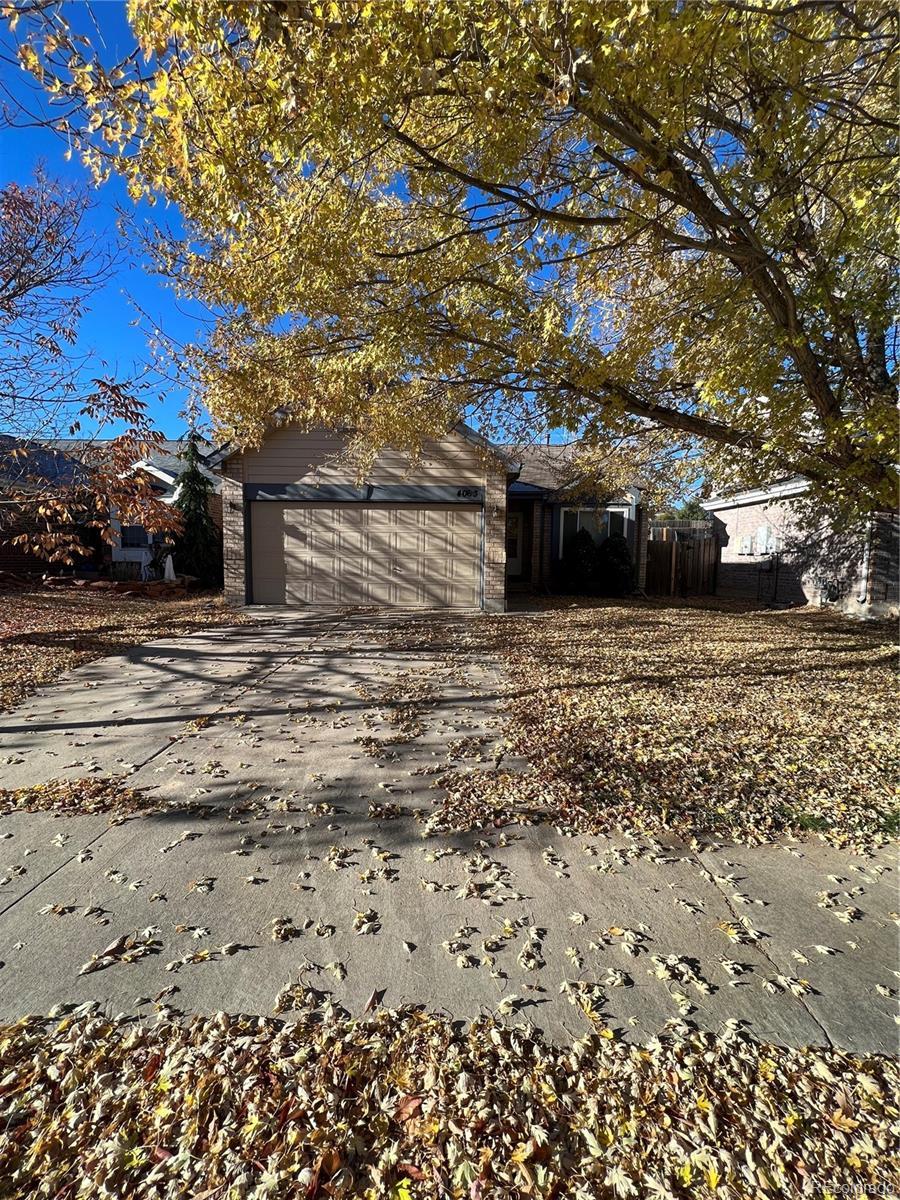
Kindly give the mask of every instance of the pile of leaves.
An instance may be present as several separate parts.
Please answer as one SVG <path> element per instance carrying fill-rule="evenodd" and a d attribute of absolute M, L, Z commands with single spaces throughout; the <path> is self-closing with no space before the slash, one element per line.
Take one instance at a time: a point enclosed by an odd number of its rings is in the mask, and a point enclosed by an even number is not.
<path fill-rule="evenodd" d="M 840 844 L 865 845 L 882 842 L 900 829 L 895 781 L 900 775 L 900 757 L 894 710 L 897 653 L 889 627 L 863 626 L 819 611 L 743 612 L 707 605 L 625 602 L 573 604 L 565 600 L 540 613 L 486 617 L 442 629 L 439 622 L 410 624 L 394 635 L 398 644 L 457 645 L 459 659 L 495 656 L 505 665 L 506 750 L 528 761 L 530 770 L 450 771 L 438 781 L 447 794 L 432 825 L 445 829 L 547 820 L 586 831 L 714 836 L 752 842 L 819 832 Z"/>
<path fill-rule="evenodd" d="M 510 1027 L 489 1016 L 461 1030 L 447 1018 L 413 1010 L 381 1010 L 359 1021 L 305 1011 L 296 1022 L 222 1014 L 176 1022 L 163 1008 L 157 1025 L 99 1015 L 95 1002 L 61 1019 L 31 1017 L 0 1029 L 0 1170 L 9 1196 L 50 1197 L 100 1194 L 135 1197 L 358 1197 L 366 1200 L 513 1197 L 744 1197 L 800 1195 L 817 1183 L 824 1197 L 851 1187 L 890 1195 L 899 1185 L 900 1071 L 884 1057 L 855 1058 L 834 1050 L 789 1049 L 755 1042 L 733 1023 L 718 1037 L 675 1022 L 643 1047 L 593 1035 L 565 1047 L 552 1047 L 524 1026 Z"/>
<path fill-rule="evenodd" d="M 96 777 L 62 778 L 39 784 L 13 789 L 0 788 L 0 816 L 13 812 L 29 812 L 48 811 L 63 815 L 79 815 L 110 812 L 123 815 L 148 809 L 152 803 L 145 793 L 126 786 L 121 776 L 94 776 Z"/>
<path fill-rule="evenodd" d="M 185 634 L 214 627 L 248 624 L 250 618 L 226 609 L 217 596 L 200 595 L 181 601 L 158 602 L 132 599 L 82 591 L 60 591 L 50 592 L 11 592 L 3 596 L 3 614 L 0 618 L 0 711 L 13 709 L 38 688 L 53 682 L 59 676 L 91 660 L 121 653 L 131 646 L 161 638 Z"/>

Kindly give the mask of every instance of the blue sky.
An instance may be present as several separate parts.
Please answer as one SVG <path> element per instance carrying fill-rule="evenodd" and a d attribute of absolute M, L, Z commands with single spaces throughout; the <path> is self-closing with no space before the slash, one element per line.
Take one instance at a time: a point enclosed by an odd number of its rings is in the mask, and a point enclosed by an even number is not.
<path fill-rule="evenodd" d="M 139 317 L 135 304 L 163 331 L 180 342 L 191 340 L 199 326 L 200 309 L 181 302 L 164 282 L 149 272 L 130 251 L 110 282 L 94 296 L 79 331 L 79 349 L 92 351 L 93 374 L 115 374 L 118 378 L 130 376 L 150 359 L 144 318 L 138 328 L 132 324 Z M 0 128 L 0 187 L 12 182 L 25 185 L 32 179 L 36 164 L 43 163 L 49 176 L 90 186 L 89 177 L 76 155 L 65 161 L 66 143 L 59 135 L 43 127 Z M 66 13 L 72 25 L 98 45 L 98 30 L 104 44 L 103 58 L 118 59 L 135 46 L 122 3 L 117 0 L 103 0 L 90 6 L 69 0 Z M 185 391 L 162 382 L 147 397 L 155 426 L 170 437 L 184 430 L 179 415 L 186 401 Z M 97 204 L 89 216 L 92 229 L 116 237 L 117 205 L 135 209 L 119 179 L 114 179 L 92 193 Z M 50 110 L 25 74 L 2 65 L 3 101 L 10 109 L 17 103 L 32 112 L 41 109 L 45 115 Z M 6 59 L 14 44 L 6 25 L 0 21 L 0 46 Z M 166 213 L 168 223 L 177 223 L 177 213 Z M 20 109 L 16 121 L 29 119 Z"/>

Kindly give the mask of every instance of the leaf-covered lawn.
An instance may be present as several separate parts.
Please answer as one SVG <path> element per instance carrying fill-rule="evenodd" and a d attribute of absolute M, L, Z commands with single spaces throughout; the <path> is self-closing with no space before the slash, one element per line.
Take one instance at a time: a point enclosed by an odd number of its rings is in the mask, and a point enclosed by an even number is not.
<path fill-rule="evenodd" d="M 128 647 L 161 638 L 199 631 L 218 625 L 245 625 L 248 619 L 227 609 L 216 595 L 205 594 L 178 601 L 157 602 L 78 590 L 0 593 L 0 710 L 11 710 L 41 686 L 51 683 L 62 674 L 94 659 L 123 653 Z"/>
<path fill-rule="evenodd" d="M 890 627 L 866 626 L 816 611 L 742 612 L 709 605 L 682 606 L 625 602 L 576 605 L 560 601 L 536 614 L 509 614 L 441 628 L 439 623 L 412 625 L 389 636 L 396 645 L 429 644 L 458 647 L 461 655 L 501 659 L 508 679 L 501 697 L 507 716 L 508 749 L 531 764 L 524 777 L 518 769 L 449 774 L 442 781 L 449 793 L 438 821 L 452 827 L 514 819 L 543 819 L 598 833 L 621 829 L 637 833 L 703 835 L 753 840 L 820 831 L 833 839 L 871 843 L 898 831 L 897 780 L 900 775 L 895 700 L 897 655 Z"/>
<path fill-rule="evenodd" d="M 11 1196 L 217 1197 L 395 1200 L 534 1198 L 799 1196 L 818 1184 L 820 1196 L 835 1196 L 849 1188 L 891 1194 L 900 1184 L 897 1162 L 900 1075 L 895 1064 L 880 1056 L 858 1058 L 833 1050 L 788 1049 L 757 1042 L 733 1026 L 719 1036 L 695 1032 L 677 1021 L 643 1047 L 592 1035 L 559 1049 L 522 1028 L 512 1029 L 489 1017 L 462 1030 L 447 1018 L 414 1011 L 382 1011 L 358 1022 L 310 1008 L 295 1022 L 225 1015 L 174 1021 L 162 1005 L 158 1025 L 102 1016 L 95 1002 L 63 1020 L 31 1018 L 0 1029 L 0 1168 Z"/>

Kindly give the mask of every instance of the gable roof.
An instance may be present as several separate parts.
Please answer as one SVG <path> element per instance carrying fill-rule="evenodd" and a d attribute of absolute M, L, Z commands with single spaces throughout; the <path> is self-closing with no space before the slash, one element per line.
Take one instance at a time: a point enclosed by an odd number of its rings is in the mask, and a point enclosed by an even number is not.
<path fill-rule="evenodd" d="M 187 442 L 187 435 L 174 439 L 164 439 L 158 446 L 154 446 L 148 456 L 135 462 L 134 466 L 142 468 L 161 481 L 164 500 L 174 498 L 174 483 L 184 466 L 180 457 Z M 64 439 L 47 439 L 45 445 L 64 452 L 76 459 L 80 453 L 96 448 L 102 453 L 102 447 L 115 439 L 68 438 Z M 221 478 L 210 469 L 211 448 L 206 439 L 200 439 L 208 448 L 201 454 L 200 471 L 213 485 L 217 492 L 221 486 Z"/>
<path fill-rule="evenodd" d="M 501 446 L 519 465 L 517 483 L 545 490 L 557 490 L 566 480 L 566 468 L 570 465 L 578 446 L 577 442 L 561 444 L 537 444 Z"/>
<path fill-rule="evenodd" d="M 61 448 L 30 441 L 6 434 L 0 434 L 0 488 L 38 489 L 51 485 L 70 487 L 87 482 L 87 473 L 78 459 Z"/>

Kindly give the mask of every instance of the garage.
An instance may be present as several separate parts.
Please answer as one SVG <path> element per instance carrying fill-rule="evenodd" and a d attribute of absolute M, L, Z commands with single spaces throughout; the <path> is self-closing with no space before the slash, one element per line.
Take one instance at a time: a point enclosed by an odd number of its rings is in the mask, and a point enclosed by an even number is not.
<path fill-rule="evenodd" d="M 250 594 L 254 603 L 299 605 L 471 609 L 482 603 L 482 510 L 480 505 L 449 504 L 283 503 L 268 500 L 249 503 Z"/>

